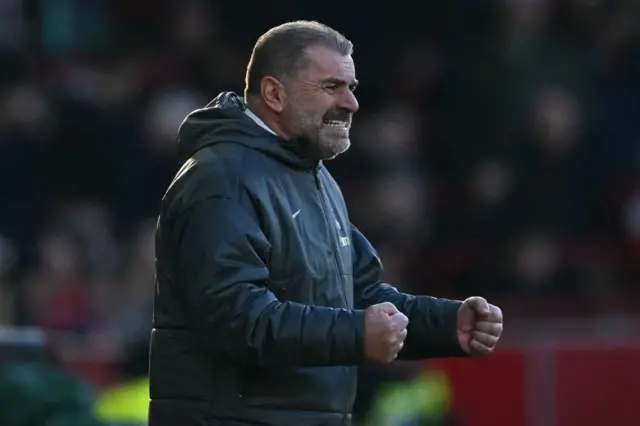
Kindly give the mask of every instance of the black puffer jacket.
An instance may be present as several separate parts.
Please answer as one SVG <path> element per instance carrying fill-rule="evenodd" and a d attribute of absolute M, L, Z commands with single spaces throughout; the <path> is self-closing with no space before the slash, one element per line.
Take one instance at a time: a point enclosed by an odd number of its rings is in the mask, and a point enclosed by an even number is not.
<path fill-rule="evenodd" d="M 266 131 L 246 115 L 242 99 L 226 91 L 205 108 L 190 114 L 181 127 L 179 137 L 182 167 L 163 199 L 156 237 L 157 275 L 154 321 L 150 360 L 150 426 L 241 425 L 313 426 L 350 424 L 350 413 L 355 396 L 357 365 L 363 362 L 364 308 L 388 299 L 410 318 L 409 335 L 400 358 L 415 358 L 462 355 L 455 333 L 455 315 L 460 302 L 404 295 L 379 280 L 382 264 L 366 238 L 350 222 L 340 189 L 323 166 L 304 159 L 293 146 Z"/>

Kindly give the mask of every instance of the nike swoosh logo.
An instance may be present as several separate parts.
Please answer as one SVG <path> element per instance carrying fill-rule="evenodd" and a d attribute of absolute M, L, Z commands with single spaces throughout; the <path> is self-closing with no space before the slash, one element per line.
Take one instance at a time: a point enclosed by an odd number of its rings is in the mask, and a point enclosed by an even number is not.
<path fill-rule="evenodd" d="M 294 214 L 293 213 L 291 217 L 293 218 L 291 219 L 294 219 L 300 214 L 301 210 L 300 208 L 298 211 L 297 210 Z"/>

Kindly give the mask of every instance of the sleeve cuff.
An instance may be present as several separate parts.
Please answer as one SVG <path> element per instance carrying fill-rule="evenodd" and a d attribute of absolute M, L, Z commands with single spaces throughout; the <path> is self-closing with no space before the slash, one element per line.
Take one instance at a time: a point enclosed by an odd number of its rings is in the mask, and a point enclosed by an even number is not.
<path fill-rule="evenodd" d="M 443 323 L 441 329 L 441 339 L 437 339 L 442 342 L 443 348 L 443 352 L 447 354 L 448 357 L 465 357 L 469 355 L 461 348 L 457 333 L 457 314 L 462 303 L 461 301 L 447 300 L 443 308 Z"/>
<path fill-rule="evenodd" d="M 354 328 L 353 350 L 354 358 L 357 364 L 361 364 L 365 359 L 364 347 L 365 341 L 365 310 L 352 310 L 352 317 Z"/>

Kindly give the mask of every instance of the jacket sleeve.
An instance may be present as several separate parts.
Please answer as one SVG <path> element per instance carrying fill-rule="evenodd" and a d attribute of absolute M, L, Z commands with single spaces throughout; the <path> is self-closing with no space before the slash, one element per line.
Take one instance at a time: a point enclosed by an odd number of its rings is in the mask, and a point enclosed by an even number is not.
<path fill-rule="evenodd" d="M 268 288 L 269 277 L 268 260 L 271 246 L 260 228 L 255 214 L 234 199 L 215 196 L 203 200 L 183 211 L 174 224 L 174 255 L 177 261 L 176 282 L 185 303 L 188 317 L 193 327 L 213 353 L 247 365 L 262 366 L 322 366 L 359 364 L 363 357 L 364 312 L 360 311 L 311 306 L 279 300 Z"/>
<path fill-rule="evenodd" d="M 415 296 L 402 293 L 392 286 L 380 281 L 383 268 L 378 255 L 372 245 L 366 238 L 355 226 L 351 225 L 351 231 L 354 255 L 354 287 L 356 308 L 363 309 L 372 305 L 384 302 L 391 302 L 408 317 L 409 321 L 407 338 L 403 349 L 398 355 L 398 359 L 411 360 L 448 357 L 456 356 L 461 357 L 466 355 L 461 348 L 458 341 L 456 329 L 457 311 L 462 302 L 427 296 Z"/>

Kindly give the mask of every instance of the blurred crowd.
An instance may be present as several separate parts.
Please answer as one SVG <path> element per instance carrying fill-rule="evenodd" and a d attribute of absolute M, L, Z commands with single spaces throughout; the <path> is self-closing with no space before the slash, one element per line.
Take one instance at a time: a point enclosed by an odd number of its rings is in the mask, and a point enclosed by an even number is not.
<path fill-rule="evenodd" d="M 344 191 L 353 221 L 379 249 L 390 282 L 409 291 L 456 297 L 478 294 L 494 297 L 548 298 L 553 296 L 611 298 L 637 293 L 640 274 L 640 30 L 635 2 L 595 0 L 512 0 L 397 2 L 375 6 L 367 2 L 307 1 L 241 2 L 124 0 L 3 0 L 0 11 L 0 323 L 43 326 L 64 357 L 112 357 L 128 345 L 148 337 L 154 281 L 153 231 L 160 199 L 177 168 L 175 135 L 187 113 L 204 105 L 221 90 L 243 91 L 244 70 L 255 38 L 271 26 L 292 19 L 316 19 L 335 27 L 354 41 L 361 110 L 354 121 L 351 151 L 328 164 Z"/>

